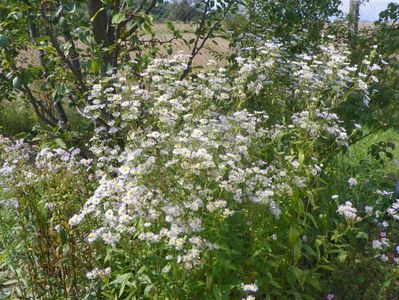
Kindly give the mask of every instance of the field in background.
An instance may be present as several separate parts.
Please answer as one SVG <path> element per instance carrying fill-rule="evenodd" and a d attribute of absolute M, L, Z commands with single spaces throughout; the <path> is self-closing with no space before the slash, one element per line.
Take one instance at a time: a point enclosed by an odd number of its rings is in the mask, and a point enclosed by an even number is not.
<path fill-rule="evenodd" d="M 215 51 L 222 54 L 228 54 L 229 50 L 229 42 L 221 38 L 214 38 L 216 39 L 208 40 L 201 52 L 196 57 L 194 60 L 194 66 L 204 66 L 211 60 L 218 60 L 212 53 Z M 39 63 L 36 50 L 28 49 L 19 55 L 20 64 L 23 65 L 27 64 L 38 65 Z M 172 35 L 167 28 L 166 23 L 158 23 L 154 25 L 153 30 L 157 38 L 161 41 L 167 41 L 171 39 Z M 195 24 L 174 23 L 174 25 L 182 34 L 184 38 L 188 41 L 191 39 L 195 38 Z M 190 49 L 182 40 L 172 41 L 173 55 L 181 51 L 185 54 L 190 54 Z M 165 47 L 161 47 L 160 56 L 165 57 L 169 56 Z M 150 40 L 150 35 L 144 35 L 142 39 L 145 40 Z M 84 49 L 84 45 L 78 43 L 76 46 L 79 48 Z M 219 63 L 224 64 L 223 60 Z"/>
<path fill-rule="evenodd" d="M 213 40 L 208 40 L 204 47 L 200 53 L 194 60 L 194 66 L 203 66 L 207 64 L 211 60 L 216 60 L 216 57 L 212 54 L 214 51 L 218 52 L 222 54 L 228 54 L 229 50 L 229 46 L 228 41 L 221 38 L 214 38 Z M 174 23 L 174 25 L 178 30 L 182 32 L 184 38 L 189 41 L 191 39 L 195 38 L 194 29 L 195 31 L 195 24 Z M 162 23 L 157 23 L 159 24 L 155 24 L 153 29 L 156 34 L 160 39 L 165 41 L 171 39 L 172 36 L 167 29 L 166 24 Z M 174 53 L 181 51 L 185 54 L 190 54 L 190 48 L 185 45 L 183 41 L 173 41 L 173 47 Z M 160 53 L 167 57 L 166 50 L 165 50 Z M 224 65 L 224 60 L 220 62 Z"/>

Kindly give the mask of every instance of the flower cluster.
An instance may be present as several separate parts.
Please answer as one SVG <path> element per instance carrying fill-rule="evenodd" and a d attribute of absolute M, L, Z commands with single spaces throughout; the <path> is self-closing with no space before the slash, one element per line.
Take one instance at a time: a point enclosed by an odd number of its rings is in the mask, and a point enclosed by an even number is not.
<path fill-rule="evenodd" d="M 127 234 L 138 234 L 138 239 L 150 243 L 163 242 L 175 251 L 181 251 L 176 259 L 189 269 L 198 264 L 204 249 L 217 249 L 217 245 L 202 234 L 204 225 L 213 220 L 222 220 L 234 214 L 234 207 L 248 201 L 269 207 L 271 213 L 277 218 L 282 214 L 279 206 L 273 198 L 277 194 L 289 191 L 289 186 L 277 168 L 261 160 L 251 161 L 251 151 L 261 151 L 254 146 L 260 141 L 268 138 L 268 131 L 261 125 L 268 119 L 265 114 L 252 114 L 246 111 L 241 111 L 227 116 L 219 116 L 211 112 L 197 119 L 192 116 L 184 126 L 176 126 L 174 130 L 162 133 L 148 126 L 142 133 L 130 133 L 131 143 L 119 156 L 116 176 L 105 175 L 100 179 L 98 188 L 79 213 L 70 219 L 70 225 L 75 226 L 91 213 L 102 219 L 102 226 L 89 234 L 88 239 L 91 243 L 100 238 L 107 244 L 113 245 Z M 156 124 L 159 129 L 160 122 Z"/>
<path fill-rule="evenodd" d="M 76 148 L 72 148 L 68 150 L 60 148 L 54 149 L 45 148 L 40 149 L 23 140 L 11 141 L 10 139 L 0 136 L 0 156 L 2 160 L 0 167 L 0 186 L 6 189 L 13 187 L 18 187 L 31 186 L 41 181 L 45 181 L 50 176 L 58 173 L 62 170 L 72 174 L 76 174 L 82 170 L 87 170 L 91 168 L 92 159 L 83 159 L 80 155 L 80 150 Z"/>
<path fill-rule="evenodd" d="M 222 223 L 236 213 L 256 206 L 278 220 L 283 213 L 283 209 L 294 190 L 307 188 L 311 177 L 317 178 L 323 171 L 323 165 L 317 157 L 300 158 L 300 153 L 291 152 L 298 139 L 313 139 L 319 143 L 327 142 L 338 147 L 347 146 L 348 136 L 337 114 L 330 111 L 327 104 L 312 109 L 295 112 L 287 119 L 271 124 L 267 112 L 241 109 L 231 112 L 224 111 L 230 104 L 245 103 L 253 93 L 258 94 L 268 85 L 273 73 L 270 69 L 277 65 L 281 76 L 295 73 L 294 69 L 304 74 L 301 79 L 286 86 L 284 93 L 288 93 L 296 85 L 301 90 L 303 81 L 318 82 L 320 86 L 312 89 L 320 89 L 326 78 L 340 72 L 335 99 L 339 100 L 341 90 L 350 88 L 349 79 L 345 80 L 341 77 L 353 75 L 357 69 L 348 65 L 345 57 L 339 57 L 334 48 L 323 49 L 322 56 L 329 55 L 333 62 L 323 67 L 316 62 L 318 56 L 299 56 L 293 61 L 288 61 L 282 44 L 271 42 L 258 49 L 259 57 L 237 58 L 239 68 L 235 76 L 228 76 L 224 68 L 206 70 L 186 79 L 180 79 L 185 66 L 185 57 L 181 54 L 170 60 L 156 59 L 143 74 L 139 83 L 132 85 L 120 74 L 112 74 L 94 86 L 90 98 L 91 104 L 85 108 L 86 115 L 98 124 L 91 142 L 91 150 L 96 157 L 96 175 L 98 185 L 94 193 L 69 221 L 70 226 L 76 226 L 91 215 L 97 219 L 100 225 L 88 234 L 87 241 L 91 243 L 100 240 L 113 247 L 124 237 L 133 236 L 143 243 L 159 245 L 165 249 L 165 258 L 173 257 L 188 270 L 202 264 L 205 252 L 219 250 L 219 245 L 208 229 Z M 346 207 L 339 210 L 347 218 L 356 218 L 356 209 Z M 284 138 L 286 142 L 280 152 L 269 151 Z M 125 142 L 115 143 L 118 139 Z"/>
<path fill-rule="evenodd" d="M 387 213 L 395 220 L 399 220 L 399 199 L 396 199 L 394 203 L 387 209 Z"/>
<path fill-rule="evenodd" d="M 248 294 L 249 293 L 254 293 L 258 292 L 259 288 L 258 287 L 255 283 L 250 283 L 252 284 L 242 284 L 242 290 L 243 292 Z M 254 300 L 256 299 L 255 296 L 251 295 L 249 295 L 244 298 L 241 299 L 246 300 Z"/>
<path fill-rule="evenodd" d="M 339 206 L 337 210 L 338 214 L 344 216 L 345 219 L 348 220 L 357 220 L 358 218 L 357 214 L 357 210 L 352 204 L 350 201 L 346 201 L 344 204 Z"/>
<path fill-rule="evenodd" d="M 259 41 L 257 47 L 240 48 L 236 60 L 239 67 L 239 72 L 241 76 L 236 79 L 236 83 L 247 82 L 247 89 L 256 96 L 261 95 L 267 99 L 272 95 L 275 100 L 276 93 L 282 99 L 287 99 L 278 104 L 287 105 L 288 111 L 290 107 L 302 107 L 305 103 L 323 108 L 334 108 L 345 100 L 344 94 L 346 90 L 358 91 L 362 96 L 364 107 L 369 105 L 371 93 L 369 89 L 369 82 L 379 82 L 374 73 L 382 68 L 378 65 L 372 62 L 379 58 L 373 53 L 363 61 L 361 66 L 351 65 L 349 57 L 350 52 L 345 44 L 324 43 L 314 49 L 294 55 L 290 54 L 286 42 L 276 39 L 266 41 Z M 335 39 L 332 35 L 329 39 Z"/>
<path fill-rule="evenodd" d="M 91 280 L 100 277 L 104 277 L 108 276 L 111 272 L 111 268 L 107 267 L 109 268 L 104 269 L 100 269 L 96 268 L 86 274 L 86 277 Z"/>
<path fill-rule="evenodd" d="M 375 253 L 375 257 L 381 260 L 382 262 L 391 263 L 395 265 L 399 265 L 399 246 L 397 245 L 387 237 L 387 233 L 384 231 L 380 231 L 378 239 L 372 240 L 372 249 L 373 249 Z"/>

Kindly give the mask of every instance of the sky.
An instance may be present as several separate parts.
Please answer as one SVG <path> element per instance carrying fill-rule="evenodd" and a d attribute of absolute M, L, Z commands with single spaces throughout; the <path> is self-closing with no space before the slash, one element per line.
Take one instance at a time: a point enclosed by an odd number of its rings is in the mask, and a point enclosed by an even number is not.
<path fill-rule="evenodd" d="M 374 21 L 378 20 L 378 16 L 381 11 L 386 9 L 388 4 L 392 2 L 399 4 L 399 0 L 367 0 L 369 1 L 364 1 L 364 2 L 360 7 L 360 20 L 363 21 Z M 342 2 L 341 8 L 344 13 L 348 13 L 349 9 L 349 4 L 350 0 L 341 0 Z"/>

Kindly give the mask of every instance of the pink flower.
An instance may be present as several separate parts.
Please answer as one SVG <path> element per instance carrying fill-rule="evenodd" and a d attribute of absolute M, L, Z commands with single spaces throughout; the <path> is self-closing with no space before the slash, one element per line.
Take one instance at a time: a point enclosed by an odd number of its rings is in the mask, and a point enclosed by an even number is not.
<path fill-rule="evenodd" d="M 333 294 L 328 294 L 326 299 L 329 300 L 333 300 L 335 297 L 335 295 Z"/>

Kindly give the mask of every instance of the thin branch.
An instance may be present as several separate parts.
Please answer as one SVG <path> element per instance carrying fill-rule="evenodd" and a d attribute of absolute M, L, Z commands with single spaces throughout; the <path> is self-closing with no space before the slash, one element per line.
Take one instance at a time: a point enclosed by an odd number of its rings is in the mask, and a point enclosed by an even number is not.
<path fill-rule="evenodd" d="M 71 44 L 70 53 L 70 60 L 72 64 L 79 74 L 79 78 L 80 77 L 82 81 L 84 81 L 83 76 L 81 70 L 80 58 L 75 44 L 71 34 L 70 31 L 64 31 L 64 35 L 65 41 Z"/>
<path fill-rule="evenodd" d="M 58 40 L 53 31 L 52 30 L 51 25 L 47 18 L 43 7 L 41 7 L 40 10 L 42 18 L 45 20 L 45 28 L 46 36 L 47 34 L 50 38 L 51 43 L 55 49 L 62 62 L 71 70 L 74 76 L 77 89 L 83 94 L 87 93 L 87 88 L 82 76 L 80 69 L 77 69 L 72 61 L 68 59 L 62 50 Z"/>
<path fill-rule="evenodd" d="M 167 40 L 162 40 L 157 38 L 153 38 L 148 40 L 139 40 L 139 43 L 143 44 L 147 44 L 158 45 L 168 44 L 172 42 L 177 39 L 177 37 L 173 37 Z"/>
<path fill-rule="evenodd" d="M 204 9 L 201 18 L 201 20 L 198 27 L 197 28 L 196 33 L 196 37 L 191 53 L 191 55 L 187 64 L 187 68 L 184 71 L 180 79 L 181 80 L 185 78 L 188 74 L 191 69 L 192 64 L 195 56 L 198 54 L 199 50 L 197 50 L 198 44 L 206 24 L 205 24 L 210 7 L 210 4 L 211 0 L 206 0 Z"/>
<path fill-rule="evenodd" d="M 202 18 L 200 27 L 197 32 L 198 32 L 197 37 L 194 43 L 194 46 L 191 52 L 191 55 L 187 63 L 187 67 L 184 71 L 180 79 L 181 80 L 185 78 L 187 76 L 191 69 L 194 59 L 202 49 L 205 45 L 205 44 L 226 17 L 232 6 L 233 6 L 234 0 L 230 0 L 228 5 L 227 6 L 224 10 L 223 14 L 218 21 L 214 23 L 203 38 L 199 46 L 198 45 L 199 40 L 200 40 L 202 35 L 201 32 L 201 26 L 204 27 L 204 25 L 206 14 L 205 10 L 204 8 L 204 13 Z"/>
<path fill-rule="evenodd" d="M 56 102 L 54 105 L 60 120 L 60 124 L 62 129 L 66 129 L 66 125 L 68 121 L 68 118 L 62 105 L 60 102 Z M 48 75 L 48 71 L 45 64 L 45 54 L 43 50 L 39 49 L 38 52 L 39 61 L 42 68 L 42 74 L 43 80 L 47 80 Z M 37 46 L 37 29 L 35 23 L 31 21 L 30 17 L 28 25 L 29 27 L 29 32 L 31 39 L 32 43 L 36 46 Z"/>
<path fill-rule="evenodd" d="M 139 28 L 139 24 L 136 24 L 132 26 L 122 39 L 122 41 L 118 42 L 122 28 L 126 26 L 126 24 L 134 18 L 139 12 L 143 10 L 145 5 L 147 2 L 147 0 L 143 0 L 138 7 L 128 18 L 119 24 L 117 26 L 115 33 L 115 45 L 114 52 L 112 56 L 112 64 L 113 68 L 117 68 L 120 49 L 120 43 L 126 41 L 126 39 L 130 36 Z M 155 7 L 157 0 L 153 0 L 144 12 L 145 14 L 149 14 Z"/>
<path fill-rule="evenodd" d="M 43 113 L 39 110 L 44 108 L 42 104 L 34 97 L 29 87 L 25 82 L 21 80 L 22 86 L 21 90 L 25 95 L 31 104 L 35 112 L 35 113 L 38 117 L 40 119 L 45 123 L 51 126 L 57 127 L 57 121 L 51 114 L 48 110 L 43 110 L 46 112 L 44 113 Z M 0 77 L 5 81 L 9 81 L 6 76 L 2 73 L 0 71 Z M 15 66 L 11 66 L 15 74 L 20 78 L 21 78 L 16 69 Z M 45 113 L 49 113 L 49 117 L 45 117 Z"/>
<path fill-rule="evenodd" d="M 89 15 L 92 20 L 92 29 L 94 38 L 97 44 L 99 45 L 103 44 L 104 46 L 108 46 L 107 27 L 107 23 L 108 17 L 101 0 L 85 0 L 89 11 Z"/>
<path fill-rule="evenodd" d="M 131 35 L 139 28 L 139 24 L 136 23 L 136 24 L 132 26 L 132 27 L 124 36 L 124 40 L 125 40 Z M 154 9 L 157 2 L 157 0 L 152 0 L 152 1 L 145 11 L 143 12 L 146 14 L 148 14 Z M 148 0 L 143 0 L 143 1 L 139 7 L 135 12 L 133 15 L 133 16 L 138 13 L 142 10 L 144 5 L 147 1 Z"/>

